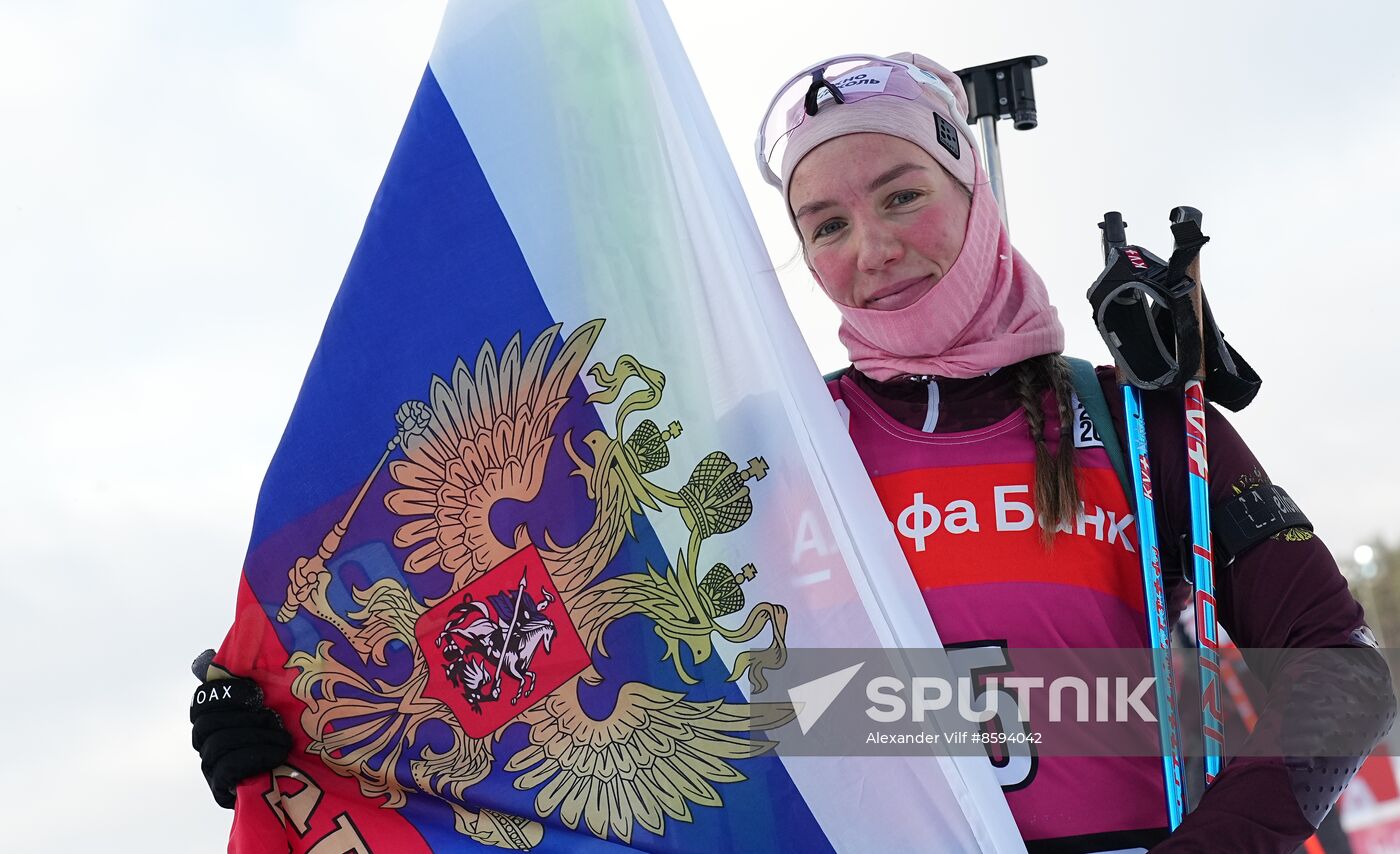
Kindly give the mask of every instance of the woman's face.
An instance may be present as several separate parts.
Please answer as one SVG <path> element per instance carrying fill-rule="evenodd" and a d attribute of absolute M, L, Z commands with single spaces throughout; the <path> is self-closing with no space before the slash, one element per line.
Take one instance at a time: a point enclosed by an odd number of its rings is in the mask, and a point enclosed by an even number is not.
<path fill-rule="evenodd" d="M 873 132 L 839 136 L 816 147 L 801 160 L 790 179 L 789 196 L 809 268 L 826 293 L 840 304 L 868 309 L 893 310 L 909 306 L 933 288 L 954 264 L 962 248 L 972 202 L 967 192 L 921 147 L 899 138 Z"/>

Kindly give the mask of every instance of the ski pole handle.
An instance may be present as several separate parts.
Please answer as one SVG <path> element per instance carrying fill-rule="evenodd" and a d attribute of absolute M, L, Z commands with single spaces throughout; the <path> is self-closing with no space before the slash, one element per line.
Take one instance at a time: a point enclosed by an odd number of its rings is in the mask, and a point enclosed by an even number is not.
<path fill-rule="evenodd" d="M 1203 381 L 1206 375 L 1205 362 L 1203 298 L 1203 286 L 1200 274 L 1200 261 L 1198 253 L 1187 266 L 1186 273 L 1196 283 L 1190 297 L 1194 314 L 1197 320 L 1197 334 L 1202 342 L 1199 362 L 1193 366 L 1188 366 L 1192 371 L 1192 376 Z M 1174 224 L 1190 221 L 1200 227 L 1203 217 L 1202 212 L 1198 209 L 1188 206 L 1178 206 L 1171 211 L 1170 220 Z"/>
<path fill-rule="evenodd" d="M 1104 220 L 1098 225 L 1102 231 L 1102 247 L 1105 261 L 1107 261 L 1109 250 L 1115 248 L 1121 248 L 1126 245 L 1126 225 L 1120 212 L 1116 211 L 1109 211 L 1104 214 Z"/>
<path fill-rule="evenodd" d="M 1171 211 L 1170 216 L 1170 220 L 1174 224 L 1190 221 L 1195 222 L 1198 226 L 1202 224 L 1203 219 L 1203 215 L 1200 210 L 1190 206 L 1178 206 Z"/>

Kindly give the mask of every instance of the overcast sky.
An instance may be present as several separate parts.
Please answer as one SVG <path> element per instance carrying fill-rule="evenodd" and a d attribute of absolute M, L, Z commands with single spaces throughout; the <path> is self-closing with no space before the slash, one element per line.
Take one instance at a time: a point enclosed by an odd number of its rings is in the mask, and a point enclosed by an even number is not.
<path fill-rule="evenodd" d="M 9 459 L 0 496 L 4 728 L 9 743 L 0 767 L 0 832 L 15 851 L 222 851 L 230 814 L 212 806 L 187 743 L 188 660 L 224 637 L 258 488 L 430 51 L 443 2 L 0 2 L 0 430 Z M 1220 325 L 1266 380 L 1258 402 L 1234 420 L 1273 478 L 1293 493 L 1338 555 L 1371 538 L 1400 536 L 1400 460 L 1394 450 L 1397 271 L 1388 254 L 1398 227 L 1400 74 L 1390 57 L 1400 16 L 1394 3 L 1258 4 L 890 3 L 678 1 L 668 4 L 751 200 L 797 315 L 824 369 L 843 363 L 831 313 L 801 267 L 776 194 L 757 178 L 750 151 L 760 112 L 778 83 L 811 61 L 837 53 L 918 50 L 954 68 L 1034 52 L 1051 60 L 1036 76 L 1041 128 L 1002 134 L 1013 239 L 1046 280 L 1068 330 L 1070 353 L 1106 360 L 1082 295 L 1099 270 L 1097 223 L 1105 209 L 1123 209 L 1134 241 L 1168 251 L 1167 210 L 1182 203 L 1205 211 L 1204 275 Z"/>

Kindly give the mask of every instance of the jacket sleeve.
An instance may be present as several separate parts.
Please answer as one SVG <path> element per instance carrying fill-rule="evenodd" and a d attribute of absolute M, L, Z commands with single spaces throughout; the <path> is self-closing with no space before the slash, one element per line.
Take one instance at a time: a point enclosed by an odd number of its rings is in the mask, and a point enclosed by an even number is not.
<path fill-rule="evenodd" d="M 1268 692 L 1254 732 L 1170 838 L 1153 848 L 1154 854 L 1203 851 L 1292 852 L 1313 833 L 1369 751 L 1388 731 L 1396 709 L 1388 669 L 1366 630 L 1362 608 L 1351 595 L 1329 550 L 1314 532 L 1298 528 L 1285 530 L 1242 551 L 1228 565 L 1216 559 L 1215 577 L 1218 618 Z M 1191 532 L 1182 394 L 1166 392 L 1144 395 L 1164 568 L 1180 577 L 1179 538 Z M 1208 465 L 1212 505 L 1269 481 L 1266 473 L 1223 414 L 1207 406 Z M 1312 755 L 1339 741 L 1353 746 L 1348 756 Z M 1110 404 L 1120 428 L 1122 405 Z M 1341 655 L 1326 648 L 1355 648 Z"/>

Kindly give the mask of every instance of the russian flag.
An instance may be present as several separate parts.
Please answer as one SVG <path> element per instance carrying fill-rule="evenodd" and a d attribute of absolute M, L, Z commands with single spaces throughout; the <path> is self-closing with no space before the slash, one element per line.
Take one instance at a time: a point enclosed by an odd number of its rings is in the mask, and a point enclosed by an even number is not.
<path fill-rule="evenodd" d="M 230 851 L 450 852 L 478 846 L 537 851 L 1024 850 L 987 764 L 966 758 L 782 757 L 769 733 L 795 719 L 792 703 L 749 701 L 793 647 L 937 646 L 937 636 L 873 492 L 787 310 L 707 106 L 659 1 L 453 3 L 260 493 L 234 624 L 216 660 L 262 685 L 296 741 L 286 766 L 240 787 Z"/>

